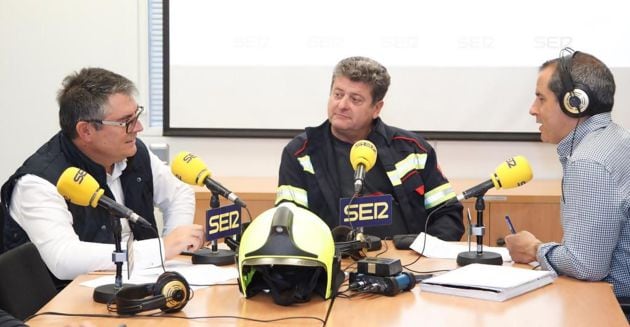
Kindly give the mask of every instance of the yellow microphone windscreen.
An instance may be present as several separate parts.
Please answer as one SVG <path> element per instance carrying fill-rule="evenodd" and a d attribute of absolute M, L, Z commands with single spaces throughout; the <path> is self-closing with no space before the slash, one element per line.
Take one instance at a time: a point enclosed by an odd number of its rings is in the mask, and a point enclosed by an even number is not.
<path fill-rule="evenodd" d="M 364 164 L 366 172 L 370 170 L 374 165 L 376 161 L 377 155 L 377 149 L 375 145 L 371 142 L 367 140 L 360 140 L 355 143 L 352 147 L 350 153 L 350 159 L 353 169 L 357 170 L 359 164 Z"/>
<path fill-rule="evenodd" d="M 189 152 L 183 151 L 178 154 L 172 161 L 171 168 L 172 173 L 178 178 L 187 184 L 203 186 L 206 178 L 210 177 L 210 172 L 203 161 L 198 157 Z"/>
<path fill-rule="evenodd" d="M 89 206 L 96 207 L 100 198 L 104 192 L 100 187 L 97 181 L 90 175 L 86 172 L 76 167 L 69 167 L 62 173 L 57 182 L 57 190 L 64 198 L 74 204 L 82 206 Z"/>
<path fill-rule="evenodd" d="M 533 177 L 533 173 L 530 165 L 527 159 L 520 155 L 518 155 L 508 159 L 502 163 L 496 168 L 494 174 L 490 177 L 496 189 L 505 188 L 512 188 L 520 186 L 530 181 Z"/>

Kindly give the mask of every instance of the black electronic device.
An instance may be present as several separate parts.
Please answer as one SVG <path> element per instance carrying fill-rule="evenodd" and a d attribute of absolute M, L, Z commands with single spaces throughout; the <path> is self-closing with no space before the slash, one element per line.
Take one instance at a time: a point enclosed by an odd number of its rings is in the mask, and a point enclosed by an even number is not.
<path fill-rule="evenodd" d="M 395 248 L 403 250 L 410 249 L 411 244 L 413 243 L 418 236 L 418 234 L 403 234 L 399 235 L 394 235 L 393 238 L 392 237 Z"/>
<path fill-rule="evenodd" d="M 357 261 L 357 272 L 362 274 L 366 274 L 384 277 L 397 275 L 402 272 L 402 265 L 399 259 L 395 259 L 372 257 L 367 257 Z"/>
<path fill-rule="evenodd" d="M 411 290 L 416 284 L 416 277 L 411 273 L 405 271 L 393 276 L 377 276 L 351 272 L 349 278 L 349 289 L 353 291 L 380 294 L 389 296 L 393 296 L 404 291 Z"/>
<path fill-rule="evenodd" d="M 130 315 L 146 311 L 159 309 L 164 312 L 169 313 L 180 311 L 186 304 L 191 297 L 191 290 L 187 282 L 182 275 L 176 272 L 166 272 L 158 277 L 156 283 L 151 283 L 124 287 L 116 293 L 114 298 L 115 308 L 117 313 Z"/>

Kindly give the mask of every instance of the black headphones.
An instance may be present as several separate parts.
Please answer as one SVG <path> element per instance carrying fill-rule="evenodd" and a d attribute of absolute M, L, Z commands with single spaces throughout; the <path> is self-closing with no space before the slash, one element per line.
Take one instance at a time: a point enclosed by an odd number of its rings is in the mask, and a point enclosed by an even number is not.
<path fill-rule="evenodd" d="M 368 245 L 364 238 L 364 236 L 355 232 L 355 230 L 348 226 L 344 225 L 340 225 L 333 228 L 331 232 L 335 243 L 336 252 L 342 257 L 350 256 L 354 259 L 357 260 L 365 256 L 363 250 L 367 250 Z"/>
<path fill-rule="evenodd" d="M 135 314 L 140 312 L 159 309 L 167 313 L 180 311 L 187 303 L 191 296 L 191 290 L 186 280 L 178 272 L 166 272 L 158 277 L 156 283 L 143 284 L 134 286 L 125 287 L 116 293 L 114 300 L 116 304 L 116 311 L 120 314 Z"/>
<path fill-rule="evenodd" d="M 589 96 L 590 91 L 586 85 L 575 84 L 571 76 L 572 59 L 578 52 L 569 47 L 561 49 L 559 58 L 558 69 L 561 83 L 563 89 L 560 98 L 558 99 L 561 108 L 564 113 L 571 117 L 576 118 L 582 117 L 586 115 L 591 115 L 589 108 L 594 106 L 589 106 L 590 101 Z"/>

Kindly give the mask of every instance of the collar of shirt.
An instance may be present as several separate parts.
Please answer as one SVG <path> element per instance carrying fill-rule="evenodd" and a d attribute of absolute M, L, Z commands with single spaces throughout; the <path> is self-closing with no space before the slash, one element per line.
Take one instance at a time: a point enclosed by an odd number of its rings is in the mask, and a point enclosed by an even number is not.
<path fill-rule="evenodd" d="M 578 125 L 575 130 L 571 132 L 563 139 L 558 143 L 557 150 L 561 163 L 565 163 L 570 154 L 572 146 L 574 153 L 580 143 L 586 135 L 595 130 L 606 127 L 612 121 L 610 111 L 592 116 Z"/>

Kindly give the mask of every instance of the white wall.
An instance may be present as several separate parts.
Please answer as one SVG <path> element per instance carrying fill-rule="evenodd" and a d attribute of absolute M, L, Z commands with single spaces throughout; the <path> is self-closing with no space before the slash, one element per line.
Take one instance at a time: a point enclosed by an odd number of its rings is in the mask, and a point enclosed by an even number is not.
<path fill-rule="evenodd" d="M 0 147 L 3 153 L 0 163 L 0 181 L 6 180 L 22 162 L 29 155 L 58 130 L 57 106 L 55 98 L 64 76 L 85 66 L 100 66 L 124 75 L 137 83 L 140 93 L 139 102 L 147 104 L 147 73 L 146 0 L 133 1 L 129 0 L 0 0 L 0 9 Z M 141 136 L 146 143 L 169 143 L 171 156 L 184 149 L 202 157 L 216 176 L 276 176 L 282 148 L 289 139 L 269 139 L 185 138 L 162 137 L 159 129 L 149 129 Z M 443 171 L 451 178 L 487 178 L 491 171 L 504 159 L 515 154 L 525 155 L 532 163 L 535 178 L 544 179 L 561 178 L 554 146 L 533 142 L 470 142 L 440 141 L 434 142 Z M 527 111 L 527 104 L 523 109 L 523 116 Z M 326 109 L 322 108 L 322 121 Z M 533 91 L 535 81 L 531 81 Z"/>
<path fill-rule="evenodd" d="M 137 82 L 139 75 L 139 51 L 138 6 L 136 2 L 124 0 L 100 1 L 66 0 L 58 1 L 33 0 L 1 0 L 0 5 L 0 99 L 0 147 L 3 153 L 0 162 L 0 180 L 4 181 L 21 163 L 30 154 L 58 130 L 58 108 L 55 98 L 64 76 L 84 66 L 101 66 L 120 73 Z"/>

